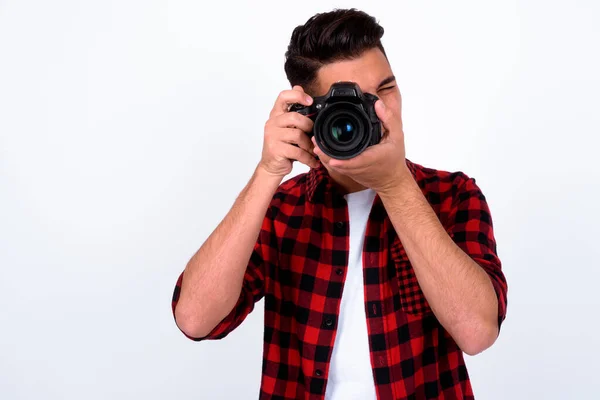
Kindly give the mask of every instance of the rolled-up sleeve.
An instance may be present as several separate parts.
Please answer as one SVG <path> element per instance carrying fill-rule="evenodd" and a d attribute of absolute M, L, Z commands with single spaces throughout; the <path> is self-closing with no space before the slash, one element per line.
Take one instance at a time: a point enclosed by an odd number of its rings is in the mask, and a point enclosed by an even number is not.
<path fill-rule="evenodd" d="M 489 276 L 494 288 L 498 301 L 498 328 L 506 318 L 507 304 L 507 283 L 497 251 L 496 240 L 494 236 L 492 217 L 485 197 L 473 178 L 460 173 L 461 181 L 458 188 L 458 192 L 454 199 L 449 218 L 448 232 L 456 244 L 478 264 Z"/>
<path fill-rule="evenodd" d="M 276 263 L 277 253 L 272 221 L 268 212 L 263 221 L 257 240 L 250 258 L 244 275 L 242 287 L 238 300 L 231 312 L 207 335 L 203 337 L 192 337 L 180 330 L 185 336 L 194 341 L 211 340 L 224 338 L 242 323 L 254 308 L 255 303 L 259 301 L 264 295 L 265 277 L 265 273 L 269 265 Z M 172 298 L 172 308 L 173 316 L 175 319 L 175 309 L 179 299 L 184 272 L 182 272 L 176 282 Z M 228 284 L 225 281 L 221 284 Z"/>

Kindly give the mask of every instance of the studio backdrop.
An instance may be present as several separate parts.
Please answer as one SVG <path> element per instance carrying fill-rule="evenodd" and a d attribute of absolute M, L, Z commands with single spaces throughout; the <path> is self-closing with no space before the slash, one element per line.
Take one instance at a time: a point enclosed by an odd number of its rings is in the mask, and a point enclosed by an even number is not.
<path fill-rule="evenodd" d="M 263 300 L 242 325 L 223 340 L 197 343 L 185 338 L 174 323 L 170 302 L 176 280 L 188 261 L 225 215 L 260 159 L 265 121 L 279 91 L 289 88 L 283 69 L 284 54 L 293 29 L 315 13 L 354 6 L 375 16 L 385 29 L 383 40 L 402 95 L 407 158 L 426 167 L 463 172 L 477 180 L 491 208 L 500 259 L 508 282 L 508 311 L 499 339 L 490 349 L 466 360 L 477 400 L 533 399 L 554 400 L 598 398 L 600 244 L 598 137 L 600 133 L 599 26 L 600 4 L 595 1 L 334 1 L 274 2 L 162 0 L 48 1 L 0 0 L 0 398 L 8 400 L 125 399 L 256 399 L 261 380 Z M 288 178 L 309 170 L 297 164 Z"/>

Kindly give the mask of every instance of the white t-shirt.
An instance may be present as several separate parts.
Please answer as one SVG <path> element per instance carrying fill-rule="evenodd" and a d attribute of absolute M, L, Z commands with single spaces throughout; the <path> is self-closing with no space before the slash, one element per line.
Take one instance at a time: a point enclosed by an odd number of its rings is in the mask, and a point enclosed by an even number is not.
<path fill-rule="evenodd" d="M 348 205 L 350 237 L 348 268 L 342 295 L 337 332 L 333 349 L 325 396 L 325 400 L 364 400 L 377 399 L 371 363 L 365 306 L 363 270 L 363 248 L 367 222 L 376 193 L 370 189 L 345 195 Z"/>

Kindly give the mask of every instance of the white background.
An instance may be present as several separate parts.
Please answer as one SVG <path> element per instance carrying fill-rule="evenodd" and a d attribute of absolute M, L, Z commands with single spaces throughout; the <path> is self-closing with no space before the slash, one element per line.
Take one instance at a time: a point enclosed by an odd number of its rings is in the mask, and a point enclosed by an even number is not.
<path fill-rule="evenodd" d="M 598 327 L 600 245 L 598 138 L 600 131 L 599 3 L 594 1 L 478 1 L 236 2 L 111 0 L 95 1 L 4 1 L 0 2 L 0 399 L 255 399 L 259 388 L 262 345 L 262 300 L 242 326 L 223 341 L 197 343 L 187 340 L 174 325 L 170 305 L 174 282 L 188 260 L 222 218 L 249 177 L 260 155 L 264 122 L 278 92 L 289 87 L 283 69 L 284 54 L 292 29 L 315 13 L 337 7 L 359 7 L 375 16 L 386 30 L 383 40 L 403 94 L 407 155 L 413 161 L 438 169 L 461 170 L 477 179 L 492 209 L 499 252 L 509 284 L 508 316 L 496 345 L 467 361 L 477 399 L 585 399 L 596 396 L 600 339 Z M 299 165 L 293 174 L 307 171 Z"/>

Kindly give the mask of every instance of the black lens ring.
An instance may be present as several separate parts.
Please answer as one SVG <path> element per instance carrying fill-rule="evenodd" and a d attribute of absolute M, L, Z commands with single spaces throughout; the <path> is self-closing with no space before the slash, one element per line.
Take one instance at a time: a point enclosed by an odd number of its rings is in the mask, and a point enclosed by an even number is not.
<path fill-rule="evenodd" d="M 332 157 L 341 159 L 350 158 L 364 150 L 369 144 L 371 133 L 371 128 L 368 117 L 363 110 L 352 103 L 344 102 L 332 104 L 320 113 L 315 122 L 315 139 L 320 145 L 324 153 Z M 341 117 L 345 117 L 353 121 L 356 126 L 356 132 L 353 138 L 348 143 L 342 144 L 331 137 L 330 133 L 333 122 L 337 121 Z"/>

